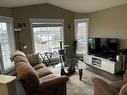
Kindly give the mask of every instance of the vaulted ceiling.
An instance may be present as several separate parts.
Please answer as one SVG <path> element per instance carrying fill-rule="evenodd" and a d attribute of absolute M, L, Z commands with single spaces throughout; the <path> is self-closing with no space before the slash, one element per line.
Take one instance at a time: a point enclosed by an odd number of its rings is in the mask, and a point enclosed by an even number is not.
<path fill-rule="evenodd" d="M 127 2 L 127 0 L 0 0 L 0 7 L 17 7 L 31 5 L 39 4 L 48 3 L 62 8 L 75 12 L 92 12 L 108 8 L 118 6 L 124 4 L 126 4 Z"/>

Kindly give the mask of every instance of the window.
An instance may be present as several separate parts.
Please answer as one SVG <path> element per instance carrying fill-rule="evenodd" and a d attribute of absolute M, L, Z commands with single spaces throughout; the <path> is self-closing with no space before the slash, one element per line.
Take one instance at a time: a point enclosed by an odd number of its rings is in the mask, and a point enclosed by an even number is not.
<path fill-rule="evenodd" d="M 12 30 L 13 29 L 12 26 L 12 19 L 7 17 L 0 17 L 0 61 L 1 65 L 0 63 L 1 68 L 1 72 L 3 73 L 7 73 L 8 72 L 14 67 L 14 62 L 13 64 L 10 60 L 10 54 L 13 50 L 14 52 L 15 47 L 14 46 L 14 38 L 13 40 L 14 36 Z"/>
<path fill-rule="evenodd" d="M 39 52 L 43 54 L 46 52 L 52 52 L 53 54 L 52 58 L 53 57 L 58 57 L 58 50 L 60 47 L 60 42 L 58 41 L 63 41 L 63 25 L 62 21 L 61 23 L 54 20 L 52 23 L 50 20 L 46 22 L 44 21 L 37 23 L 38 22 L 34 23 L 36 22 L 32 23 L 33 34 L 34 42 L 34 44 L 35 52 Z"/>
<path fill-rule="evenodd" d="M 77 45 L 76 54 L 82 54 L 87 53 L 87 46 L 88 32 L 88 21 L 90 20 L 86 19 L 77 19 L 79 20 L 75 20 L 75 38 L 77 42 Z"/>

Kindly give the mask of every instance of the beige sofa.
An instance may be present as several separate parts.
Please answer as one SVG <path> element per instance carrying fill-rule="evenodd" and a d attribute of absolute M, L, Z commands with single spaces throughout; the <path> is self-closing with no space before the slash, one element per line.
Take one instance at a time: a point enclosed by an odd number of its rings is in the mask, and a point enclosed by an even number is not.
<path fill-rule="evenodd" d="M 19 51 L 16 51 L 11 54 L 11 58 L 12 62 L 14 60 L 16 67 L 17 79 L 18 77 L 21 82 L 24 88 L 26 93 L 28 94 L 26 95 L 66 95 L 66 82 L 68 79 L 68 77 L 64 76 L 59 76 L 55 74 L 54 74 L 46 67 L 45 66 L 41 61 L 38 61 L 37 63 L 36 59 L 40 57 L 37 57 L 36 55 L 35 61 L 33 58 L 33 60 L 31 59 L 33 55 L 32 56 L 30 55 L 26 56 L 28 57 L 28 59 L 27 59 L 25 54 L 23 52 Z M 29 62 L 28 60 L 29 59 Z M 30 62 L 32 63 L 29 63 Z"/>

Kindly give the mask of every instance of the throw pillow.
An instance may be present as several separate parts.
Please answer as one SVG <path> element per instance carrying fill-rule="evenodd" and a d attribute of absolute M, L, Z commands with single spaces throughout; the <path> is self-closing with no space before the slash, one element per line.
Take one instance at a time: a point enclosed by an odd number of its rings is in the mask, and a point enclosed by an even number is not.
<path fill-rule="evenodd" d="M 29 62 L 32 66 L 42 62 L 41 58 L 39 53 L 34 53 L 36 54 L 27 54 L 26 56 Z"/>

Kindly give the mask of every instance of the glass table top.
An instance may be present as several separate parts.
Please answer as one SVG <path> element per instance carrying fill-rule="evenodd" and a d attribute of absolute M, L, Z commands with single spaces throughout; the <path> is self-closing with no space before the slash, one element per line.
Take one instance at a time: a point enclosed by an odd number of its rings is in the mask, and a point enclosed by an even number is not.
<path fill-rule="evenodd" d="M 68 61 L 62 62 L 61 63 L 61 67 L 65 68 L 78 69 L 84 69 L 88 68 L 88 65 L 82 61 L 79 60 L 75 58 L 71 58 L 71 59 L 66 60 Z"/>
<path fill-rule="evenodd" d="M 81 80 L 82 72 L 82 70 L 84 70 L 90 67 L 86 64 L 86 63 L 75 58 L 68 58 L 68 60 L 67 61 L 63 61 L 58 64 L 57 64 L 53 67 L 61 69 L 61 71 L 60 69 L 61 75 L 69 75 L 74 73 L 76 69 L 77 70 L 79 71 L 80 80 Z"/>

